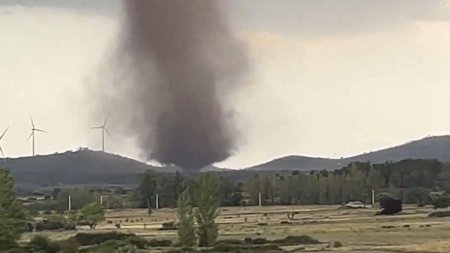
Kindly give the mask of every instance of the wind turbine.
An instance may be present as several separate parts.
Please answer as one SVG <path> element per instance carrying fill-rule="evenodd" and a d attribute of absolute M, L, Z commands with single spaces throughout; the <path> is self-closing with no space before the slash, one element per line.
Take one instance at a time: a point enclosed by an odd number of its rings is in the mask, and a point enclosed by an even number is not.
<path fill-rule="evenodd" d="M 92 127 L 92 129 L 101 129 L 102 133 L 102 152 L 106 151 L 105 150 L 105 131 L 107 135 L 111 137 L 111 135 L 108 130 L 106 126 L 107 124 L 107 117 L 104 121 L 103 125 L 96 127 Z"/>
<path fill-rule="evenodd" d="M 30 115 L 31 125 L 32 125 L 31 132 L 27 140 L 28 142 L 32 137 L 32 156 L 35 156 L 35 138 L 36 132 L 43 132 L 48 133 L 44 130 L 36 128 L 33 120 L 31 116 Z"/>
<path fill-rule="evenodd" d="M 3 139 L 9 129 L 9 126 L 0 136 L 0 141 Z M 0 144 L 0 153 L 5 160 L 6 158 L 4 152 Z"/>

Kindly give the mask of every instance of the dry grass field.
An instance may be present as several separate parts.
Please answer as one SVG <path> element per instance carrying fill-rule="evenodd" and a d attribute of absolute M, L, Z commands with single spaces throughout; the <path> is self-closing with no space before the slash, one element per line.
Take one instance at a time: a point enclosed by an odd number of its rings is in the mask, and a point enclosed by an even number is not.
<path fill-rule="evenodd" d="M 317 245 L 301 245 L 294 247 L 287 247 L 282 249 L 291 252 L 325 252 L 329 251 L 340 252 L 392 252 L 413 253 L 450 252 L 450 218 L 429 218 L 428 214 L 435 211 L 428 207 L 422 208 L 407 206 L 401 214 L 392 216 L 375 216 L 376 209 L 341 209 L 337 206 L 273 206 L 268 207 L 227 207 L 221 209 L 221 213 L 216 222 L 220 224 L 220 239 L 238 239 L 263 237 L 269 239 L 283 238 L 289 235 L 308 235 L 325 243 Z M 174 209 L 159 209 L 149 216 L 145 210 L 135 210 L 107 211 L 106 222 L 100 223 L 95 232 L 114 231 L 131 232 L 146 238 L 170 239 L 176 242 L 176 230 L 159 230 L 164 222 L 176 221 L 176 214 Z M 46 234 L 55 239 L 61 239 L 74 234 L 74 232 Z M 288 219 L 287 212 L 296 212 L 294 219 Z M 341 242 L 343 247 L 333 247 L 334 242 Z M 88 231 L 88 227 L 78 229 L 84 232 Z M 115 224 L 120 222 L 121 228 L 117 229 Z"/>

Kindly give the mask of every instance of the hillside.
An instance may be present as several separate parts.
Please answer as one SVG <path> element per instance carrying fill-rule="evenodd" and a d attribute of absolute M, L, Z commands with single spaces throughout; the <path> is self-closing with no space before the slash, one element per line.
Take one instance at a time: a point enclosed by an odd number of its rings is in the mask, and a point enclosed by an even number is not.
<path fill-rule="evenodd" d="M 32 157 L 9 158 L 4 161 L 0 161 L 0 167 L 6 163 L 6 167 L 10 168 L 12 174 L 19 186 L 27 188 L 67 185 L 110 184 L 131 185 L 139 184 L 139 175 L 147 170 L 152 170 L 160 172 L 170 172 L 181 171 L 181 169 L 174 166 L 156 167 L 142 162 L 118 155 L 85 149 L 77 151 L 70 151 L 48 155 L 44 155 Z M 210 171 L 226 171 L 226 169 L 218 168 L 214 166 L 209 166 L 202 169 L 201 172 Z"/>
<path fill-rule="evenodd" d="M 5 161 L 18 185 L 22 187 L 36 187 L 65 185 L 110 184 L 135 185 L 139 183 L 138 175 L 149 169 L 157 171 L 174 172 L 180 169 L 173 166 L 157 167 L 121 156 L 102 152 L 83 149 L 79 151 L 60 153 L 49 155 L 8 159 Z M 351 157 L 340 159 L 333 159 L 298 156 L 287 156 L 272 161 L 248 168 L 240 172 L 269 171 L 295 170 L 304 171 L 315 170 L 324 168 L 331 169 L 340 168 L 353 161 L 369 161 L 373 163 L 382 163 L 386 161 L 399 161 L 405 159 L 436 159 L 450 162 L 450 136 L 439 136 L 426 138 L 395 147 Z M 200 171 L 213 171 L 227 174 L 230 170 L 209 166 Z M 242 175 L 236 172 L 231 174 Z"/>
<path fill-rule="evenodd" d="M 339 159 L 316 158 L 301 156 L 289 156 L 276 159 L 269 162 L 247 168 L 247 170 L 293 170 L 306 171 L 326 168 L 331 169 L 339 168 L 351 162 L 360 161 L 362 162 L 369 161 L 373 163 L 381 163 L 387 161 L 399 161 L 405 159 L 437 159 L 441 161 L 450 161 L 450 136 L 437 136 L 433 137 L 429 137 L 394 147 L 346 158 Z"/>
<path fill-rule="evenodd" d="M 173 168 L 166 168 L 156 167 L 131 159 L 117 155 L 84 149 L 76 152 L 69 151 L 64 153 L 58 153 L 50 155 L 45 155 L 33 157 L 12 158 L 6 159 L 6 166 L 9 167 L 13 176 L 19 185 L 24 186 L 44 186 L 67 185 L 90 184 L 134 184 L 138 183 L 138 175 L 149 169 L 160 171 L 169 171 L 174 172 Z"/>

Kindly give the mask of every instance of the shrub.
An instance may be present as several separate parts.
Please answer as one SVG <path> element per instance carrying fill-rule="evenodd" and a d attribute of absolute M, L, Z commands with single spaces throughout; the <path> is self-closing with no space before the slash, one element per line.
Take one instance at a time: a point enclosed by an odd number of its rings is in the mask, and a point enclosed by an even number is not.
<path fill-rule="evenodd" d="M 342 242 L 338 241 L 334 241 L 333 243 L 333 247 L 335 248 L 339 248 L 344 246 L 343 245 Z"/>
<path fill-rule="evenodd" d="M 172 245 L 172 241 L 170 240 L 163 240 L 151 239 L 153 240 L 149 241 L 147 245 L 151 247 L 168 247 Z"/>
<path fill-rule="evenodd" d="M 166 222 L 162 223 L 162 228 L 159 229 L 161 230 L 177 230 L 177 228 L 174 222 L 173 221 L 171 222 Z"/>
<path fill-rule="evenodd" d="M 110 240 L 122 240 L 124 241 L 131 237 L 136 237 L 136 235 L 132 234 L 128 234 L 113 232 L 109 232 L 107 233 L 98 233 L 94 234 L 88 233 L 79 233 L 73 237 L 79 244 L 83 246 L 99 244 L 103 243 Z"/>
<path fill-rule="evenodd" d="M 265 244 L 269 242 L 266 238 L 257 238 L 252 240 L 252 244 Z"/>
<path fill-rule="evenodd" d="M 75 239 L 71 238 L 67 240 L 61 243 L 60 242 L 60 247 L 62 251 L 62 253 L 77 253 L 79 248 L 79 244 Z"/>
<path fill-rule="evenodd" d="M 242 245 L 247 243 L 247 241 L 243 241 L 236 239 L 224 239 L 226 240 L 221 240 L 216 242 L 216 244 L 222 243 L 227 244 Z M 250 240 L 251 242 L 251 238 L 249 238 Z M 247 237 L 246 240 L 248 239 Z"/>
<path fill-rule="evenodd" d="M 282 245 L 288 245 L 307 244 L 317 244 L 321 242 L 307 235 L 303 235 L 301 236 L 287 236 L 286 238 L 282 239 L 278 239 L 273 241 L 274 243 Z"/>
<path fill-rule="evenodd" d="M 58 216 L 50 216 L 49 218 L 37 223 L 36 224 L 36 231 L 55 230 L 74 230 L 76 229 L 76 225 L 72 223 L 67 221 L 64 217 Z"/>
<path fill-rule="evenodd" d="M 56 242 L 50 241 L 47 237 L 38 235 L 33 238 L 32 238 L 30 242 L 30 246 L 34 249 L 39 251 L 43 251 L 47 253 L 56 253 L 60 251 L 60 247 Z"/>
<path fill-rule="evenodd" d="M 386 192 L 381 192 L 376 195 L 376 200 L 380 202 L 381 202 L 382 199 L 391 198 L 392 198 L 392 195 L 390 193 Z"/>
<path fill-rule="evenodd" d="M 450 217 L 450 211 L 439 211 L 435 212 L 431 213 L 430 212 L 429 217 L 438 218 L 446 217 Z"/>
<path fill-rule="evenodd" d="M 47 247 L 50 241 L 49 240 L 47 237 L 39 235 L 35 235 L 30 241 L 30 246 L 36 249 L 43 249 Z"/>
<path fill-rule="evenodd" d="M 201 251 L 204 252 L 212 252 L 210 253 L 223 252 L 241 253 L 248 252 L 281 252 L 281 250 L 278 246 L 274 245 L 238 245 L 234 244 L 218 243 L 212 249 L 206 250 Z"/>
<path fill-rule="evenodd" d="M 288 245 L 309 244 L 318 244 L 321 242 L 309 236 L 305 235 L 300 235 L 302 236 L 288 236 L 282 239 L 277 239 L 272 241 L 268 240 L 265 238 L 259 238 L 253 239 L 249 237 L 245 238 L 243 242 L 246 244 L 255 245 L 267 244 L 278 245 L 284 245 L 288 246 Z M 225 241 L 220 241 L 223 242 L 227 242 L 227 240 L 223 240 Z M 235 242 L 234 244 L 237 245 L 239 243 Z M 240 244 L 243 241 L 239 241 Z M 229 244 L 233 244 L 234 243 L 227 243 Z M 230 241 L 233 242 L 235 241 Z"/>
<path fill-rule="evenodd" d="M 423 206 L 427 204 L 429 199 L 429 195 L 430 191 L 426 188 L 420 187 L 413 187 L 415 188 L 411 188 L 407 189 L 406 196 L 406 201 L 409 203 L 414 203 L 418 205 L 419 206 Z"/>
<path fill-rule="evenodd" d="M 443 196 L 439 196 L 432 199 L 432 204 L 435 210 L 436 209 L 445 208 L 449 207 L 450 203 L 450 198 L 448 196 L 444 196 L 443 194 Z"/>
<path fill-rule="evenodd" d="M 114 252 L 116 253 L 137 253 L 139 248 L 134 245 L 125 245 L 127 246 L 123 246 L 119 248 Z"/>
<path fill-rule="evenodd" d="M 126 241 L 130 244 L 136 246 L 140 249 L 145 249 L 149 242 L 145 239 L 141 237 L 136 236 L 132 236 L 126 239 Z"/>

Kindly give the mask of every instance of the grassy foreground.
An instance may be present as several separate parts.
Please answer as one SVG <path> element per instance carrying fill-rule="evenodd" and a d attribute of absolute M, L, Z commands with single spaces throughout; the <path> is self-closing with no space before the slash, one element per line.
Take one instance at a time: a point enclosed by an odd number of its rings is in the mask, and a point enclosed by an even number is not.
<path fill-rule="evenodd" d="M 450 252 L 450 218 L 428 218 L 429 213 L 436 211 L 428 207 L 419 208 L 408 205 L 401 214 L 392 216 L 373 216 L 377 209 L 341 209 L 337 206 L 271 206 L 269 207 L 229 207 L 221 208 L 221 214 L 216 221 L 219 225 L 220 240 L 228 239 L 263 238 L 270 240 L 279 239 L 288 236 L 308 235 L 323 242 L 322 244 L 287 246 L 282 249 L 291 252 L 325 252 L 329 251 L 346 252 Z M 156 211 L 149 217 L 146 210 L 132 209 L 133 210 L 108 211 L 106 215 L 106 221 L 98 225 L 94 233 L 109 231 L 131 232 L 148 239 L 169 239 L 176 242 L 177 238 L 176 230 L 160 230 L 163 223 L 175 221 L 176 214 L 174 209 L 161 209 Z M 43 233 L 52 239 L 59 240 L 72 236 L 76 232 L 64 232 L 50 233 Z M 287 212 L 295 212 L 294 218 L 288 219 Z M 24 240 L 29 240 L 34 234 L 24 234 Z M 81 227 L 78 231 L 91 232 L 87 227 Z M 117 223 L 121 224 L 120 229 L 115 228 Z"/>

